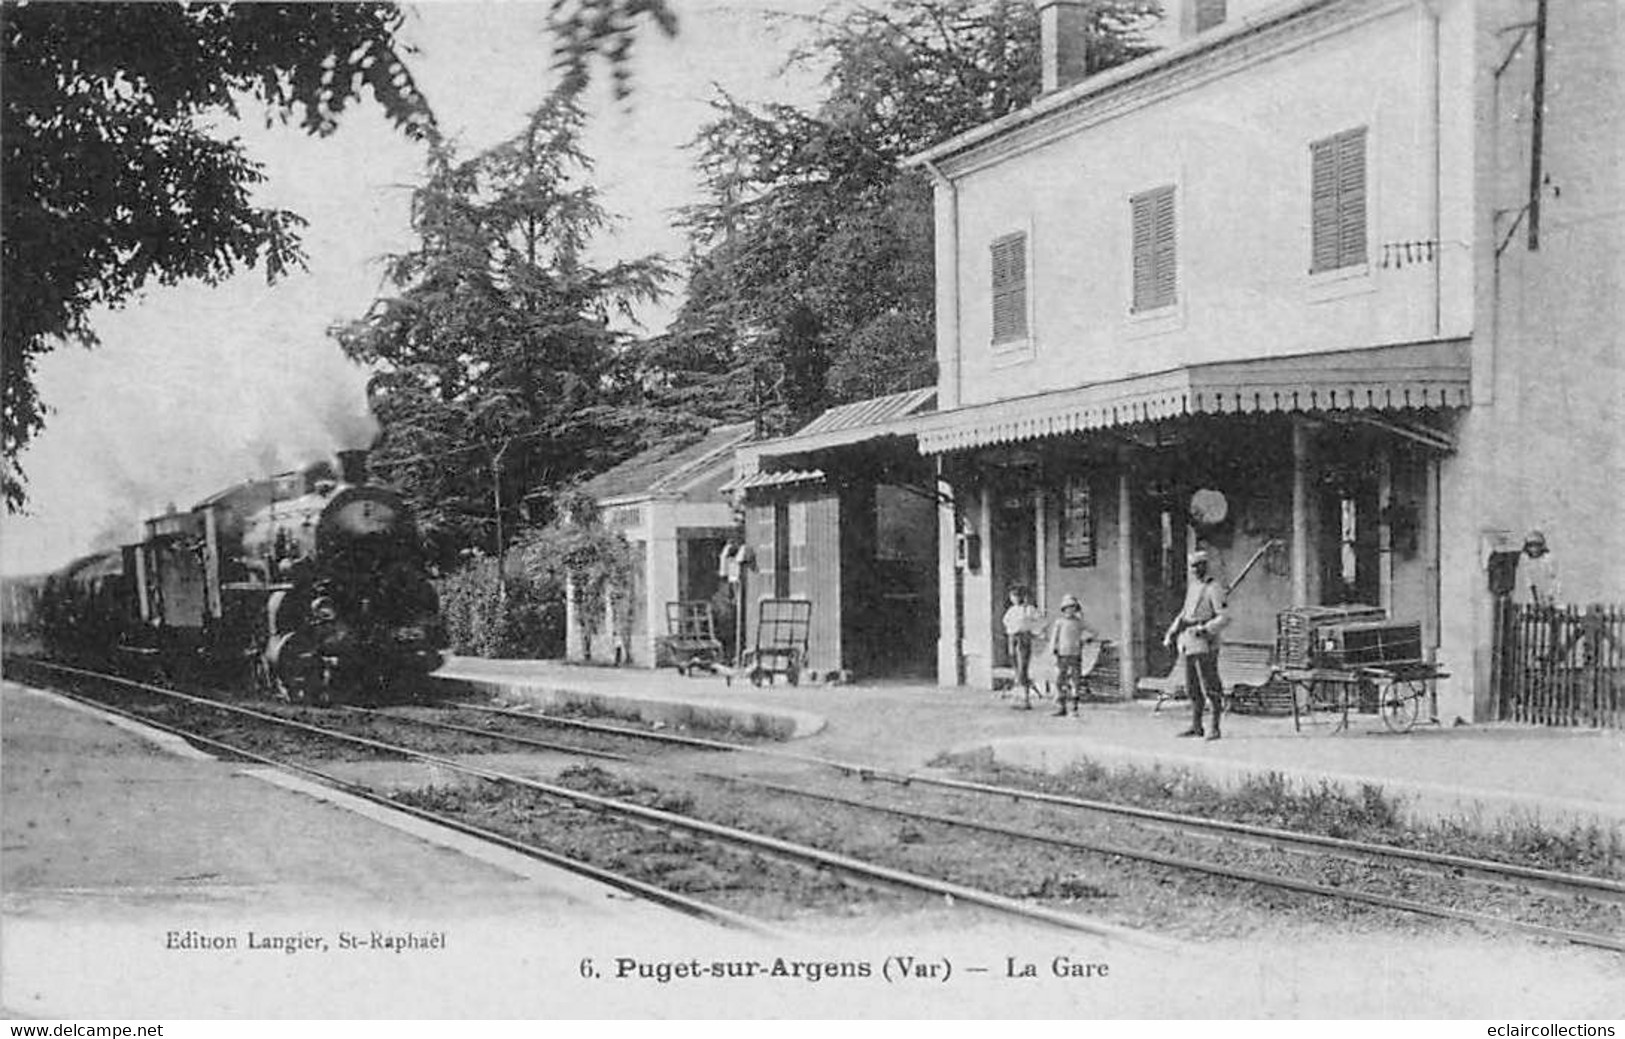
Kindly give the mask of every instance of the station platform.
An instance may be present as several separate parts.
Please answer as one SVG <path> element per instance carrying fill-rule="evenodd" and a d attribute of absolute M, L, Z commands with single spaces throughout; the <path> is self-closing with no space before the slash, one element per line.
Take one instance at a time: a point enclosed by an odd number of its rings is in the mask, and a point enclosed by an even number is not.
<path fill-rule="evenodd" d="M 637 902 L 594 883 L 267 769 L 215 760 L 179 742 L 49 694 L 0 682 L 0 772 L 6 809 L 0 824 L 0 1017 L 49 1019 L 846 1018 L 1494 1018 L 1549 1020 L 1554 1014 L 1617 1017 L 1617 962 L 1610 954 L 1557 947 L 1508 949 L 1497 935 L 1432 937 L 1359 929 L 1218 939 L 1171 957 L 1003 920 L 972 925 L 955 917 L 829 920 L 815 932 L 766 937 L 730 932 Z M 1001 758 L 1054 767 L 1085 757 L 1163 766 L 1285 768 L 1290 756 L 1440 783 L 1452 798 L 1486 797 L 1494 763 L 1532 777 L 1528 810 L 1546 812 L 1565 797 L 1588 808 L 1613 802 L 1585 784 L 1617 779 L 1620 744 L 1614 735 L 1453 730 L 1390 738 L 1291 732 L 1291 721 L 1234 718 L 1218 744 L 1171 739 L 1186 717 L 1137 704 L 1088 706 L 1080 720 L 1012 709 L 1011 700 L 925 685 L 754 687 L 672 674 L 525 662 L 451 661 L 445 680 L 495 682 L 513 699 L 573 698 L 658 719 L 683 719 L 696 705 L 784 729 L 796 750 L 898 769 L 923 768 L 939 750 L 990 748 Z M 694 963 L 866 965 L 870 976 L 678 979 L 675 968 Z M 882 973 L 897 958 L 956 965 L 953 980 L 895 980 Z M 1058 962 L 1108 962 L 1111 976 L 1079 984 L 1053 972 Z"/>
<path fill-rule="evenodd" d="M 520 1017 L 550 1012 L 594 1016 L 600 993 L 568 986 L 585 947 L 560 948 L 553 935 L 641 931 L 711 944 L 716 928 L 631 899 L 608 887 L 281 772 L 213 759 L 179 740 L 9 681 L 0 683 L 0 777 L 5 806 L 0 864 L 0 1018 L 323 1018 Z"/>
<path fill-rule="evenodd" d="M 1032 710 L 1020 710 L 1021 697 L 915 682 L 843 685 L 762 685 L 705 674 L 688 677 L 664 670 L 454 657 L 434 677 L 448 684 L 465 683 L 513 700 L 548 705 L 575 703 L 676 726 L 699 717 L 795 742 L 799 751 L 900 771 L 922 769 L 943 753 L 985 749 L 1001 763 L 1055 772 L 1086 760 L 1108 765 L 1191 770 L 1222 786 L 1274 772 L 1305 788 L 1327 783 L 1355 792 L 1368 784 L 1399 800 L 1402 813 L 1411 818 L 1511 825 L 1532 821 L 1559 827 L 1594 825 L 1625 832 L 1625 731 L 1544 728 L 1509 724 L 1420 724 L 1408 734 L 1390 733 L 1375 714 L 1351 714 L 1348 730 L 1336 731 L 1335 715 L 1318 713 L 1295 729 L 1292 718 L 1230 713 L 1223 721 L 1223 739 L 1214 742 L 1174 738 L 1191 722 L 1188 702 L 1102 702 L 1085 704 L 1080 717 L 1054 717 L 1052 700 L 1034 699 Z"/>

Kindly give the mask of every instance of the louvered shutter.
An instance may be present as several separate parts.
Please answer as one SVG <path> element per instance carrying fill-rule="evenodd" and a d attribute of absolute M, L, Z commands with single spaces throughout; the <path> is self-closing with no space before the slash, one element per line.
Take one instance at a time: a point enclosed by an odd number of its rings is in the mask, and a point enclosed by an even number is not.
<path fill-rule="evenodd" d="M 993 343 L 1002 343 L 1026 338 L 1028 333 L 1026 314 L 1026 235 L 1018 233 L 1004 237 L 994 242 L 991 249 L 993 317 Z"/>
<path fill-rule="evenodd" d="M 1338 266 L 1342 267 L 1365 263 L 1366 257 L 1366 189 L 1365 130 L 1361 128 L 1341 135 L 1337 139 L 1338 161 L 1338 206 L 1339 240 Z"/>
<path fill-rule="evenodd" d="M 1177 297 L 1177 267 L 1174 187 L 1169 186 L 1135 196 L 1131 200 L 1133 234 L 1133 311 L 1144 311 L 1172 305 Z"/>
<path fill-rule="evenodd" d="M 1366 189 L 1365 128 L 1359 128 L 1311 143 L 1311 273 L 1365 263 L 1366 259 Z"/>
<path fill-rule="evenodd" d="M 1226 0 L 1196 0 L 1194 30 L 1198 33 L 1221 24 L 1226 20 L 1227 10 Z"/>

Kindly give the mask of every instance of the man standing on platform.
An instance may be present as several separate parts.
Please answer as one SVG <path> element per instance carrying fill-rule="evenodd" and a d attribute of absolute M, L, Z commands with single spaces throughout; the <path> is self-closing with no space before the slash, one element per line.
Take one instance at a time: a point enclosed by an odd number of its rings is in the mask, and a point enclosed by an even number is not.
<path fill-rule="evenodd" d="M 1190 575 L 1183 607 L 1168 629 L 1164 639 L 1164 646 L 1176 645 L 1185 662 L 1187 691 L 1192 704 L 1193 718 L 1191 727 L 1178 735 L 1185 737 L 1200 737 L 1204 735 L 1203 721 L 1204 699 L 1212 704 L 1212 730 L 1205 735 L 1208 740 L 1221 739 L 1220 724 L 1223 690 L 1218 671 L 1218 657 L 1221 631 L 1229 623 L 1224 590 L 1211 576 L 1207 551 L 1197 549 L 1189 557 Z"/>

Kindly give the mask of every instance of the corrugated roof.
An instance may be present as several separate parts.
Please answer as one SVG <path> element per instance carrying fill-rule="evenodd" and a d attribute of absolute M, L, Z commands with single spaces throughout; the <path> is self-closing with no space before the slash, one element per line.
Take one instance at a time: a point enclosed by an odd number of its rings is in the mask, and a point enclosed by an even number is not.
<path fill-rule="evenodd" d="M 733 450 L 752 434 L 751 422 L 716 427 L 697 438 L 681 437 L 654 446 L 593 478 L 583 485 L 584 492 L 599 501 L 631 497 L 645 497 L 680 493 L 684 488 L 723 467 L 732 467 Z"/>
<path fill-rule="evenodd" d="M 754 488 L 784 486 L 821 481 L 825 475 L 822 470 L 791 470 L 767 472 L 758 472 L 735 477 L 722 486 L 720 490 L 727 491 L 744 490 Z"/>
<path fill-rule="evenodd" d="M 793 436 L 799 437 L 871 426 L 912 415 L 927 408 L 927 404 L 934 404 L 936 393 L 935 386 L 855 402 L 828 409 Z"/>

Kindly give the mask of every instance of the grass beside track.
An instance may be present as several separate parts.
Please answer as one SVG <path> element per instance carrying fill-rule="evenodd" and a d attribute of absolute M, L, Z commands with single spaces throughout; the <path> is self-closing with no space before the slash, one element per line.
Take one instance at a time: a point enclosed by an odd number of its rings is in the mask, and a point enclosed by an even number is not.
<path fill-rule="evenodd" d="M 1223 789 L 1198 773 L 1179 767 L 1110 766 L 1083 761 L 1060 773 L 1047 773 L 995 763 L 989 750 L 941 756 L 930 763 L 968 781 L 1011 786 L 1064 796 L 1115 802 L 1153 809 L 1533 867 L 1625 880 L 1625 836 L 1617 829 L 1594 824 L 1553 827 L 1532 819 L 1481 824 L 1464 819 L 1425 824 L 1405 820 L 1400 801 L 1375 784 L 1363 784 L 1352 792 L 1325 781 L 1313 785 L 1298 783 L 1275 771 L 1249 777 L 1233 789 Z"/>

